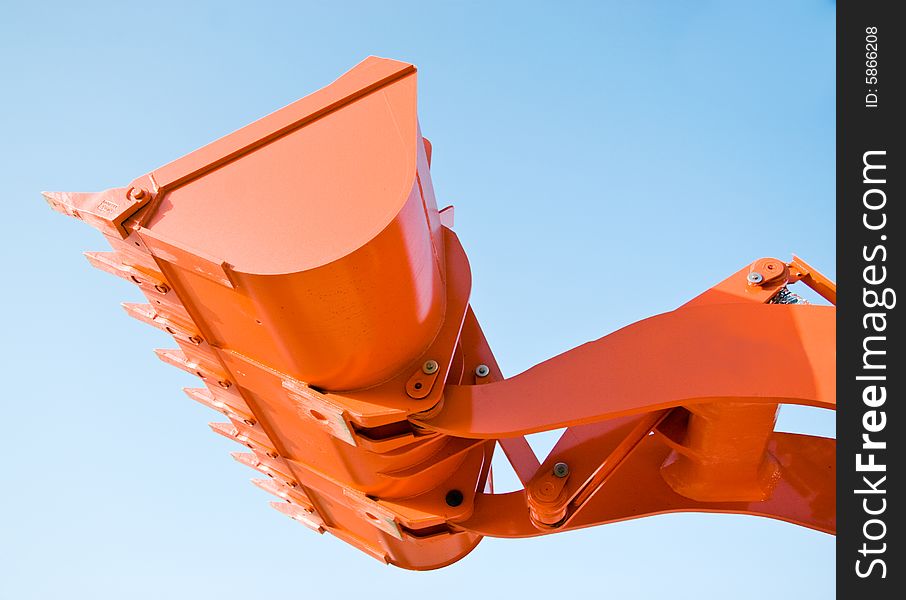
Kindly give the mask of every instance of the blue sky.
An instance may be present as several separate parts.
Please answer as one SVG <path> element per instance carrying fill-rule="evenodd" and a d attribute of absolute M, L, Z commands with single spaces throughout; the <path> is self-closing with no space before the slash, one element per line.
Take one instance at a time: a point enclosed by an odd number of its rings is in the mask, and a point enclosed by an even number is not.
<path fill-rule="evenodd" d="M 835 538 L 770 520 L 712 515 L 670 515 L 529 540 L 485 540 L 461 563 L 434 573 L 411 573 L 382 565 L 329 536 L 317 536 L 267 507 L 267 496 L 246 481 L 254 474 L 228 458 L 233 446 L 205 426 L 217 416 L 184 397 L 179 388 L 196 382 L 157 360 L 150 349 L 170 344 L 163 335 L 127 317 L 117 303 L 139 299 L 132 287 L 89 267 L 80 252 L 105 249 L 100 234 L 45 207 L 40 190 L 99 190 L 120 185 L 326 84 L 370 53 L 412 62 L 418 67 L 421 129 L 434 143 L 433 178 L 440 203 L 456 205 L 456 229 L 472 260 L 474 307 L 507 376 L 645 316 L 670 310 L 758 257 L 798 255 L 835 277 L 834 154 L 834 3 L 824 2 L 389 3 L 91 3 L 20 3 L 5 5 L 0 26 L 0 201 L 5 212 L 0 239 L 5 266 L 2 302 L 6 464 L 0 490 L 0 598 L 196 598 L 356 597 L 393 594 L 395 598 L 572 595 L 588 590 L 615 598 L 827 598 L 833 594 Z M 780 424 L 786 429 L 833 436 L 834 415 L 811 410 L 784 410 Z"/>

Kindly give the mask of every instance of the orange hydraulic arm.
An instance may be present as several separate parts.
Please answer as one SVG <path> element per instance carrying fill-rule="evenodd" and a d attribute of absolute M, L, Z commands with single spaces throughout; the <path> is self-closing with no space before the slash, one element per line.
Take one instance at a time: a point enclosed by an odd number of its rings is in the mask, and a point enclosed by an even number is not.
<path fill-rule="evenodd" d="M 161 359 L 199 377 L 204 385 L 185 393 L 227 417 L 211 429 L 248 448 L 233 457 L 266 476 L 253 482 L 279 498 L 272 506 L 318 532 L 330 532 L 379 559 L 409 569 L 434 569 L 461 559 L 485 536 L 533 536 L 666 512 L 695 511 L 764 515 L 831 533 L 835 531 L 835 440 L 773 432 L 778 408 L 783 402 L 835 409 L 835 308 L 805 303 L 787 287 L 799 280 L 833 303 L 836 286 L 801 260 L 760 259 L 676 310 L 634 324 L 551 359 L 513 378 L 503 378 L 468 301 L 472 284 L 468 260 L 453 230 L 453 208 L 438 210 L 430 175 L 431 145 L 421 135 L 416 114 L 416 70 L 412 65 L 371 57 L 323 89 L 120 188 L 98 193 L 45 193 L 52 208 L 90 223 L 104 234 L 114 251 L 86 253 L 91 264 L 138 285 L 149 302 L 123 305 L 130 315 L 172 335 L 178 348 L 155 351 Z M 523 491 L 494 495 L 490 463 L 499 444 L 524 485 Z M 550 456 L 541 464 L 523 435 L 567 427 Z"/>

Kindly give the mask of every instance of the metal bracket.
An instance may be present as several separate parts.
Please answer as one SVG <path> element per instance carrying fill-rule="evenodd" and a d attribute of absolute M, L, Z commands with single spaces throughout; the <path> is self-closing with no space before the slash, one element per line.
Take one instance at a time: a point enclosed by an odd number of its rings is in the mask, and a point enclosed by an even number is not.
<path fill-rule="evenodd" d="M 402 533 L 393 513 L 381 505 L 380 503 L 357 491 L 349 488 L 344 488 L 343 491 L 345 497 L 351 500 L 355 508 L 360 511 L 365 521 L 398 539 L 402 541 Z"/>
<path fill-rule="evenodd" d="M 346 411 L 343 407 L 332 403 L 328 400 L 327 396 L 316 391 L 302 382 L 284 378 L 282 384 L 289 397 L 299 405 L 299 413 L 309 419 L 316 421 L 332 435 L 356 447 L 356 438 L 350 425 Z"/>

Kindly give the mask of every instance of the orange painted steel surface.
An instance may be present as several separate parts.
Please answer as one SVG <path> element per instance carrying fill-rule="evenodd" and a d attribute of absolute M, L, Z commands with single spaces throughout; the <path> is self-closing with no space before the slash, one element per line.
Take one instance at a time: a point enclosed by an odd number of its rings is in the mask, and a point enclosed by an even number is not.
<path fill-rule="evenodd" d="M 472 283 L 468 260 L 452 228 L 452 208 L 438 210 L 430 175 L 431 145 L 420 133 L 416 110 L 416 69 L 411 65 L 372 56 L 325 88 L 123 187 L 99 193 L 45 193 L 52 208 L 90 223 L 104 234 L 114 251 L 86 253 L 92 265 L 140 286 L 149 303 L 123 305 L 129 315 L 171 334 L 178 348 L 156 351 L 161 359 L 199 377 L 205 385 L 185 393 L 227 417 L 211 429 L 248 448 L 233 457 L 266 476 L 254 483 L 278 498 L 273 507 L 317 532 L 330 532 L 380 560 L 408 569 L 436 569 L 464 557 L 484 536 L 525 537 L 667 512 L 692 511 L 758 514 L 829 532 L 835 531 L 834 440 L 773 432 L 781 402 L 835 409 L 834 307 L 805 304 L 787 287 L 799 280 L 835 303 L 835 285 L 802 260 L 760 259 L 674 311 L 641 321 L 549 360 L 515 377 L 504 380 L 469 304 Z M 526 489 L 494 495 L 490 463 L 496 445 L 500 445 Z M 549 457 L 539 461 L 523 435 L 567 426 Z"/>

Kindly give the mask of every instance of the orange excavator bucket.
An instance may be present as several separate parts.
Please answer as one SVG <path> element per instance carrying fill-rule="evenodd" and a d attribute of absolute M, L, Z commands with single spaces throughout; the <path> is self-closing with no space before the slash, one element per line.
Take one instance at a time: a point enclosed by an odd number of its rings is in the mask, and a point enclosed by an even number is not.
<path fill-rule="evenodd" d="M 762 515 L 831 533 L 835 531 L 835 440 L 773 431 L 778 408 L 782 402 L 835 409 L 835 307 L 805 303 L 789 286 L 800 281 L 834 304 L 836 286 L 800 259 L 759 259 L 672 312 L 648 318 L 553 358 L 509 379 L 503 377 L 469 303 L 472 281 L 468 259 L 453 229 L 453 208 L 439 210 L 430 178 L 431 146 L 420 131 L 416 110 L 416 67 L 372 56 L 323 89 L 122 187 L 98 193 L 45 193 L 50 206 L 100 229 L 113 251 L 86 253 L 91 264 L 139 286 L 148 303 L 123 305 L 128 314 L 172 335 L 177 348 L 156 350 L 162 360 L 197 376 L 203 385 L 185 393 L 226 417 L 210 428 L 246 448 L 232 456 L 264 475 L 253 482 L 276 497 L 275 509 L 320 533 L 329 532 L 382 561 L 409 569 L 434 569 L 461 559 L 485 536 L 516 537 L 534 536 L 667 512 L 696 511 Z M 490 464 L 497 446 L 505 453 L 525 489 L 495 495 Z M 534 455 L 524 435 L 559 428 L 567 429 L 543 463 Z"/>

